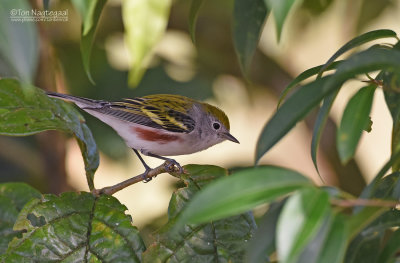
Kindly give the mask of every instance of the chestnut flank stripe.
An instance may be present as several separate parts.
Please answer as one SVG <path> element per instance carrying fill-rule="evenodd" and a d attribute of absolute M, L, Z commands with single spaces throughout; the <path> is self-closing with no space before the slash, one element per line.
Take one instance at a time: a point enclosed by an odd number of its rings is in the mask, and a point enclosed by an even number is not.
<path fill-rule="evenodd" d="M 177 136 L 168 134 L 164 134 L 161 132 L 156 131 L 142 128 L 138 127 L 133 127 L 133 131 L 137 134 L 140 139 L 147 141 L 156 141 L 162 144 L 164 144 L 178 140 L 180 138 Z"/>

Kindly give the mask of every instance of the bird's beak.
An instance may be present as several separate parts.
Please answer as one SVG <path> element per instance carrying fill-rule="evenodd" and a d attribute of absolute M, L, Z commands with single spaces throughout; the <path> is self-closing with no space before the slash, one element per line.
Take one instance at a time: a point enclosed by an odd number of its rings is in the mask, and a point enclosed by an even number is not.
<path fill-rule="evenodd" d="M 237 139 L 228 132 L 223 132 L 225 133 L 220 133 L 220 137 L 227 140 L 237 143 L 240 143 Z"/>

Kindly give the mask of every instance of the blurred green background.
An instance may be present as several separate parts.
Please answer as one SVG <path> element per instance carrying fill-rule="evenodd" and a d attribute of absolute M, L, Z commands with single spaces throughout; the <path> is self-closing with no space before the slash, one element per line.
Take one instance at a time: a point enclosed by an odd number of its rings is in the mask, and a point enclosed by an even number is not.
<path fill-rule="evenodd" d="M 268 17 L 248 77 L 244 78 L 240 70 L 232 39 L 232 0 L 206 1 L 201 9 L 196 27 L 196 43 L 192 43 L 188 30 L 188 18 L 191 1 L 181 0 L 173 1 L 166 33 L 156 47 L 150 65 L 137 88 L 128 87 L 129 56 L 124 40 L 124 29 L 121 12 L 121 1 L 111 0 L 106 3 L 98 25 L 91 57 L 91 71 L 95 84 L 90 82 L 83 67 L 80 49 L 81 21 L 79 15 L 70 1 L 50 1 L 50 10 L 68 10 L 68 22 L 33 23 L 39 30 L 39 63 L 34 84 L 41 88 L 90 98 L 110 100 L 161 93 L 178 94 L 209 102 L 222 108 L 230 118 L 233 135 L 239 139 L 240 145 L 225 142 L 201 153 L 176 158 L 182 165 L 190 163 L 213 164 L 233 169 L 254 165 L 254 152 L 257 138 L 263 126 L 276 108 L 277 97 L 294 76 L 309 68 L 323 63 L 344 43 L 358 34 L 375 29 L 388 28 L 399 33 L 400 1 L 377 0 L 306 0 L 296 3 L 285 24 L 281 39 L 278 44 L 273 20 Z M 1 181 L 25 181 L 46 193 L 58 193 L 68 190 L 88 190 L 81 156 L 76 141 L 61 132 L 49 131 L 34 136 L 19 138 L 0 136 L 0 163 Z M 372 114 L 373 130 L 361 144 L 356 160 L 343 167 L 340 163 L 334 144 L 336 127 L 334 122 L 340 118 L 345 102 L 353 92 L 350 82 L 348 90 L 341 93 L 321 142 L 319 157 L 320 170 L 327 184 L 336 185 L 354 194 L 358 194 L 372 176 L 389 156 L 390 117 L 383 104 L 382 93 L 378 95 Z M 82 113 L 92 131 L 101 153 L 100 167 L 95 178 L 95 184 L 98 188 L 119 182 L 141 172 L 141 164 L 112 129 L 86 113 Z M 149 183 L 134 185 L 116 194 L 134 216 L 134 224 L 143 227 L 149 223 L 166 222 L 164 217 L 171 193 L 177 181 L 168 175 L 161 175 Z M 261 160 L 260 164 L 274 164 L 292 168 L 310 176 L 319 185 L 320 180 L 313 166 L 309 152 L 312 127 L 315 117 L 312 113 L 305 123 L 300 124 Z M 0 77 L 10 77 L 9 71 L 0 58 Z M 42 8 L 42 1 L 29 1 L 33 8 Z M 148 159 L 150 166 L 158 165 L 160 161 Z M 2 22 L 11 23 L 3 12 Z"/>

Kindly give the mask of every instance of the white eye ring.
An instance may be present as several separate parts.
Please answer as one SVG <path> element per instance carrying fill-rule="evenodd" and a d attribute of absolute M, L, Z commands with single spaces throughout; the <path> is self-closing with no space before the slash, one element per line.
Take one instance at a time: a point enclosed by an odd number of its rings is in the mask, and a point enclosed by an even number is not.
<path fill-rule="evenodd" d="M 212 125 L 215 130 L 219 130 L 221 126 L 220 123 L 216 122 L 215 121 Z"/>

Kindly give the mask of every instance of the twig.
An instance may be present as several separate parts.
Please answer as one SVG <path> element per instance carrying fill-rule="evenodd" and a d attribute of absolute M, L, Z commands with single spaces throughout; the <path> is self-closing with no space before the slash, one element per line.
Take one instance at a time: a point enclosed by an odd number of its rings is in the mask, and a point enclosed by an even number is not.
<path fill-rule="evenodd" d="M 378 87 L 383 87 L 383 82 L 380 80 L 372 78 L 368 73 L 366 75 L 369 80 L 365 81 L 366 80 L 361 81 L 367 83 L 374 85 L 376 85 Z"/>
<path fill-rule="evenodd" d="M 350 207 L 361 206 L 382 207 L 391 207 L 395 208 L 396 206 L 400 205 L 400 202 L 396 201 L 383 200 L 365 199 L 360 199 L 344 200 L 334 199 L 330 202 L 334 205 L 342 207 Z"/>
<path fill-rule="evenodd" d="M 165 162 L 159 166 L 150 170 L 149 171 L 146 176 L 146 172 L 143 173 L 139 175 L 135 176 L 120 183 L 110 186 L 99 189 L 96 189 L 92 190 L 93 195 L 98 196 L 102 194 L 111 195 L 131 185 L 145 180 L 166 172 L 170 174 L 175 173 L 179 171 L 179 169 L 172 165 L 172 167 L 168 161 Z"/>

